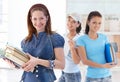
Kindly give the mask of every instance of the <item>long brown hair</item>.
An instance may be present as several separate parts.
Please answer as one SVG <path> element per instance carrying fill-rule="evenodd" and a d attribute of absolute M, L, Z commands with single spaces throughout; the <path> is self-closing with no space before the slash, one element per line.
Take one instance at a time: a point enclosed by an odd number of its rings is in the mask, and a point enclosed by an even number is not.
<path fill-rule="evenodd" d="M 77 21 L 79 25 L 76 29 L 76 32 L 79 34 L 82 28 L 81 25 L 82 24 L 78 21 Z"/>
<path fill-rule="evenodd" d="M 89 22 L 92 18 L 98 16 L 96 17 L 101 17 L 102 19 L 102 15 L 97 11 L 93 11 L 89 13 L 86 24 L 85 33 L 86 34 L 88 34 L 89 30 L 88 20 Z"/>
<path fill-rule="evenodd" d="M 34 5 L 29 9 L 27 17 L 28 33 L 28 34 L 26 38 L 26 41 L 30 41 L 32 38 L 33 34 L 37 35 L 37 32 L 32 23 L 30 18 L 31 18 L 32 11 L 33 12 L 37 10 L 39 10 L 43 12 L 46 17 L 48 17 L 48 18 L 45 28 L 45 32 L 48 34 L 52 34 L 51 27 L 51 18 L 48 10 L 46 6 L 42 4 L 36 4 Z"/>

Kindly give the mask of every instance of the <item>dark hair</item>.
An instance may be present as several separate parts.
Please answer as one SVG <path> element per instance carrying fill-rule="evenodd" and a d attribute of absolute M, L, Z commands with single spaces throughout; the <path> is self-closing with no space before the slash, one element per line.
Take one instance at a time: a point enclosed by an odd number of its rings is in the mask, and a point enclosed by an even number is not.
<path fill-rule="evenodd" d="M 30 18 L 32 13 L 37 10 L 42 11 L 47 18 L 48 16 L 48 20 L 45 27 L 45 32 L 48 34 L 52 34 L 51 27 L 51 18 L 48 10 L 46 6 L 42 4 L 36 4 L 34 5 L 29 9 L 27 19 L 28 30 L 28 34 L 26 38 L 26 41 L 30 41 L 32 38 L 32 37 L 33 34 L 37 35 L 37 31 L 36 30 L 32 24 L 31 19 Z"/>
<path fill-rule="evenodd" d="M 86 34 L 88 34 L 89 30 L 89 28 L 88 21 L 89 21 L 94 17 L 99 16 L 97 17 L 102 17 L 102 15 L 97 11 L 93 11 L 89 13 L 86 24 L 85 33 Z"/>
<path fill-rule="evenodd" d="M 82 28 L 81 25 L 81 24 L 78 20 L 79 25 L 76 29 L 76 32 L 79 34 Z"/>

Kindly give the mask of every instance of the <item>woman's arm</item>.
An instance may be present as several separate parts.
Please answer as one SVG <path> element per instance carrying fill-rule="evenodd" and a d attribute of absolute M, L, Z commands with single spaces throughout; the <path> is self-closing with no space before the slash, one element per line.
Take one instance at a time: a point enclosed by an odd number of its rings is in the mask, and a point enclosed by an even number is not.
<path fill-rule="evenodd" d="M 92 67 L 103 68 L 110 68 L 116 66 L 114 65 L 110 65 L 113 63 L 100 64 L 97 63 L 89 60 L 87 58 L 85 48 L 83 46 L 79 46 L 78 48 L 78 52 L 80 56 L 83 63 L 84 64 Z"/>
<path fill-rule="evenodd" d="M 79 64 L 80 60 L 80 56 L 78 55 L 77 48 L 76 49 L 75 44 L 73 40 L 69 40 L 70 52 L 71 52 L 72 60 L 73 60 L 75 64 Z"/>
<path fill-rule="evenodd" d="M 55 62 L 55 68 L 60 69 L 64 69 L 65 65 L 65 63 L 64 52 L 63 48 L 56 48 L 54 49 L 55 53 L 55 59 L 54 64 Z"/>
<path fill-rule="evenodd" d="M 26 63 L 23 65 L 22 66 L 22 67 L 24 70 L 29 72 L 29 71 L 33 70 L 36 65 L 41 65 L 46 67 L 50 67 L 50 63 L 49 60 L 40 59 L 32 56 L 29 54 L 28 55 L 30 58 L 30 60 Z M 55 58 L 54 63 L 55 67 L 54 68 L 60 69 L 64 69 L 65 65 L 65 61 L 64 56 L 63 48 L 55 48 L 54 50 L 55 54 Z"/>
<path fill-rule="evenodd" d="M 65 61 L 63 48 L 54 48 L 55 56 L 54 65 L 56 66 L 54 68 L 60 69 L 64 69 L 65 65 Z M 44 65 L 42 66 L 50 67 L 50 62 L 47 60 L 39 59 L 38 62 L 39 65 Z"/>

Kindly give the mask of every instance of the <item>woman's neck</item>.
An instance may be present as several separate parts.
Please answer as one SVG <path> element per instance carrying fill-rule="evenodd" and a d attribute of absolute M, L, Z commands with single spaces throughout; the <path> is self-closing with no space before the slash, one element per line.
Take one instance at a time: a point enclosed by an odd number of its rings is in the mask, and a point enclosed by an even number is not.
<path fill-rule="evenodd" d="M 93 32 L 89 32 L 88 35 L 91 39 L 97 39 L 98 37 L 97 33 Z"/>
<path fill-rule="evenodd" d="M 67 36 L 69 39 L 73 39 L 76 34 L 76 32 L 69 32 Z"/>
<path fill-rule="evenodd" d="M 41 33 L 46 31 L 37 31 L 36 36 L 39 37 L 37 36 Z"/>

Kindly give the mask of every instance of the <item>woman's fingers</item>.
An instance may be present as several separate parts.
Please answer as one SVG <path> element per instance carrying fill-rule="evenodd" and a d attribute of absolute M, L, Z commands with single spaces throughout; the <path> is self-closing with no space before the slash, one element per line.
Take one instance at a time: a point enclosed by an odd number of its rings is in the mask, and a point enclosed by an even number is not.
<path fill-rule="evenodd" d="M 21 67 L 25 70 L 24 71 L 30 72 L 28 71 L 33 71 L 33 69 L 34 69 L 30 63 L 28 64 L 26 64 L 25 67 Z"/>

